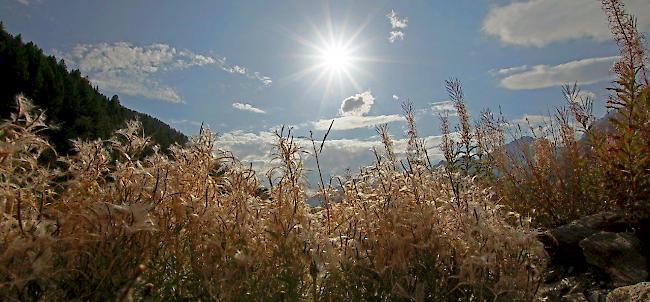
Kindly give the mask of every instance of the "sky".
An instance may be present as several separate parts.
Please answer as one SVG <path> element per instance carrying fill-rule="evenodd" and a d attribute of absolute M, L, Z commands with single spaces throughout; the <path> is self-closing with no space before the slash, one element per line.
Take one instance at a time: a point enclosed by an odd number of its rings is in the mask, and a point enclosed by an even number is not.
<path fill-rule="evenodd" d="M 445 89 L 445 80 L 456 78 L 462 82 L 469 111 L 475 118 L 483 109 L 500 110 L 511 123 L 539 122 L 564 103 L 562 84 L 578 83 L 584 94 L 595 98 L 595 114 L 603 115 L 612 79 L 611 68 L 619 52 L 609 33 L 606 18 L 597 0 L 575 0 L 339 1 L 261 1 L 0 0 L 0 19 L 11 34 L 21 34 L 25 41 L 33 41 L 47 53 L 64 59 L 69 68 L 78 69 L 107 96 L 118 94 L 123 105 L 156 117 L 188 135 L 196 135 L 202 123 L 218 134 L 217 148 L 230 150 L 242 160 L 261 170 L 270 167 L 275 130 L 286 124 L 296 137 L 321 137 L 334 119 L 321 159 L 325 173 L 340 174 L 372 160 L 371 149 L 380 144 L 373 126 L 387 122 L 399 154 L 405 151 L 405 124 L 400 105 L 405 99 L 414 103 L 419 136 L 425 138 L 430 156 L 439 158 L 440 114 L 455 115 Z M 626 0 L 627 9 L 637 16 L 639 30 L 650 32 L 650 0 Z M 309 146 L 305 138 L 297 138 L 302 145 Z"/>

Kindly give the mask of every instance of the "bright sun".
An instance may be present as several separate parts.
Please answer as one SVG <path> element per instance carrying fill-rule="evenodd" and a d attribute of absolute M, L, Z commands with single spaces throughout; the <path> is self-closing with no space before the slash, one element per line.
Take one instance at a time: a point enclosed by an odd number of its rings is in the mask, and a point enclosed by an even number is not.
<path fill-rule="evenodd" d="M 358 39 L 359 34 L 362 32 L 366 24 L 364 24 L 351 33 L 343 29 L 335 30 L 330 19 L 324 27 L 327 31 L 323 34 L 314 24 L 314 33 L 312 39 L 307 39 L 295 34 L 294 39 L 299 43 L 306 46 L 308 52 L 299 56 L 308 59 L 306 67 L 287 77 L 288 80 L 296 81 L 310 74 L 316 74 L 312 82 L 308 89 L 318 86 L 323 85 L 325 89 L 324 98 L 330 94 L 336 86 L 342 91 L 351 87 L 355 90 L 360 90 L 362 89 L 357 80 L 368 74 L 364 69 L 364 65 L 371 61 L 377 61 L 377 59 L 371 58 L 364 54 L 365 46 L 368 42 Z"/>
<path fill-rule="evenodd" d="M 344 47 L 337 45 L 330 45 L 322 50 L 319 59 L 322 61 L 323 67 L 332 72 L 346 72 L 350 66 L 352 59 L 350 55 L 350 51 Z"/>

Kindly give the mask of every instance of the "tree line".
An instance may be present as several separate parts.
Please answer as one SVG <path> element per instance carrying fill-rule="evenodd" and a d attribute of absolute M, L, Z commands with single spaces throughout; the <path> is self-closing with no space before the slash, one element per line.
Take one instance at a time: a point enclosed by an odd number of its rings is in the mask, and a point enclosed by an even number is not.
<path fill-rule="evenodd" d="M 124 127 L 126 121 L 137 119 L 141 121 L 145 134 L 164 150 L 174 143 L 184 144 L 187 140 L 186 136 L 158 119 L 146 114 L 129 109 L 121 105 L 119 97 L 115 94 L 110 98 L 100 93 L 96 87 L 76 69 L 69 71 L 64 61 L 44 54 L 42 50 L 32 42 L 25 43 L 20 34 L 14 36 L 4 30 L 4 25 L 0 22 L 0 98 L 0 117 L 5 120 L 15 109 L 15 96 L 21 93 L 33 101 L 35 105 L 44 110 L 49 124 L 57 125 L 46 133 L 58 153 L 66 154 L 72 150 L 71 139 L 105 139 L 110 137 L 114 131 Z"/>

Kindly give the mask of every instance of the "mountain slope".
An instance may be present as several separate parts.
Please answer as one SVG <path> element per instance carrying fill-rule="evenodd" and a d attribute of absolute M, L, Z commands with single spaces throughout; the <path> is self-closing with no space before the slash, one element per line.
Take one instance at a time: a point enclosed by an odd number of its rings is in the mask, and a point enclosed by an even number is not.
<path fill-rule="evenodd" d="M 114 131 L 124 126 L 126 121 L 137 118 L 142 122 L 145 134 L 149 136 L 165 150 L 173 143 L 183 144 L 187 141 L 187 137 L 156 118 L 126 108 L 120 104 L 119 98 L 115 95 L 110 99 L 103 95 L 77 70 L 68 71 L 63 59 L 59 61 L 53 56 L 47 56 L 32 42 L 24 43 L 20 35 L 14 36 L 6 32 L 0 22 L 0 84 L 0 117 L 7 118 L 14 109 L 14 99 L 17 94 L 22 93 L 33 101 L 35 105 L 45 110 L 48 122 L 58 127 L 48 132 L 50 140 L 59 152 L 66 153 L 71 149 L 70 139 L 78 138 L 87 139 L 108 138 Z"/>

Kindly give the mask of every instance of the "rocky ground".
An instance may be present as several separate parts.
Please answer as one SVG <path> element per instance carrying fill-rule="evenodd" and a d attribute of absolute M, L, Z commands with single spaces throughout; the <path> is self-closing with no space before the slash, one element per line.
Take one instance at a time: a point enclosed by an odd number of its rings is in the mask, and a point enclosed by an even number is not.
<path fill-rule="evenodd" d="M 546 301 L 573 301 L 606 302 L 639 301 L 650 302 L 650 283 L 648 277 L 650 269 L 649 257 L 650 253 L 650 221 L 646 219 L 631 218 L 621 212 L 605 212 L 589 216 L 551 230 L 541 235 L 540 240 L 544 243 L 551 258 L 551 262 L 544 282 L 539 291 Z"/>

